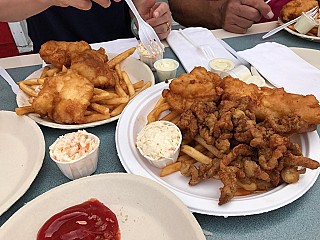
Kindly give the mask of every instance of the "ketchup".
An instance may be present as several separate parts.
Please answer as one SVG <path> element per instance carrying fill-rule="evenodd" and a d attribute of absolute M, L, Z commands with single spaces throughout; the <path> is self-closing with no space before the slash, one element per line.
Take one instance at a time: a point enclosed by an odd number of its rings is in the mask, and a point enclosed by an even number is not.
<path fill-rule="evenodd" d="M 106 206 L 96 199 L 90 199 L 90 200 L 68 208 L 56 214 L 46 221 L 39 231 L 37 236 L 37 240 L 46 240 L 50 239 L 63 240 L 120 240 L 120 232 L 118 222 L 115 214 Z"/>

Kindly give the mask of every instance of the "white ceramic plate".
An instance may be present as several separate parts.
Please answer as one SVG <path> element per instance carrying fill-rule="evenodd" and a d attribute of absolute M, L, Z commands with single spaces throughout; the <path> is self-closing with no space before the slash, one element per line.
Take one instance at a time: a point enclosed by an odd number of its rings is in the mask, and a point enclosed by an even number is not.
<path fill-rule="evenodd" d="M 32 120 L 25 116 L 17 116 L 15 112 L 7 111 L 0 111 L 0 161 L 1 165 L 0 170 L 0 215 L 3 213 L 21 197 L 28 189 L 38 173 L 42 165 L 45 152 L 45 144 L 42 132 L 38 125 Z"/>
<path fill-rule="evenodd" d="M 148 89 L 135 98 L 124 110 L 119 120 L 117 125 L 115 138 L 117 151 L 121 162 L 127 172 L 147 177 L 152 179 L 166 187 L 176 194 L 189 208 L 191 211 L 204 214 L 219 216 L 240 216 L 257 214 L 273 210 L 289 204 L 300 197 L 312 187 L 319 174 L 320 170 L 307 170 L 306 174 L 302 175 L 298 183 L 287 185 L 284 184 L 272 190 L 262 194 L 233 198 L 230 202 L 222 206 L 218 206 L 218 202 L 220 194 L 219 187 L 223 186 L 220 181 L 211 179 L 194 186 L 188 186 L 189 178 L 184 177 L 178 172 L 162 178 L 159 177 L 160 170 L 150 165 L 147 160 L 140 155 L 136 147 L 136 137 L 139 131 L 145 126 L 147 121 L 146 117 L 160 97 L 163 89 L 168 88 L 168 84 L 163 82 L 156 85 Z M 317 132 L 316 131 L 303 134 L 296 140 L 300 145 L 304 155 L 313 159 L 319 159 L 320 153 L 320 141 Z"/>
<path fill-rule="evenodd" d="M 46 192 L 28 203 L 15 213 L 0 229 L 0 239 L 16 239 L 14 240 L 36 239 L 37 232 L 47 219 L 66 208 L 83 202 L 91 198 L 95 198 L 102 202 L 116 214 L 121 232 L 121 239 L 126 239 L 131 240 L 136 239 L 171 240 L 181 239 L 200 240 L 205 238 L 201 229 L 195 218 L 189 210 L 175 195 L 159 184 L 146 178 L 129 174 L 122 173 L 110 174 L 103 174 L 82 178 L 62 185 Z"/>
<path fill-rule="evenodd" d="M 139 81 L 143 79 L 145 82 L 150 81 L 153 86 L 155 83 L 155 79 L 153 73 L 148 66 L 144 63 L 137 59 L 132 57 L 129 57 L 123 61 L 120 65 L 122 70 L 127 72 L 131 81 L 134 83 Z M 37 114 L 32 113 L 27 115 L 38 123 L 45 126 L 53 128 L 66 129 L 82 129 L 95 126 L 102 125 L 107 123 L 112 122 L 118 119 L 119 115 L 106 120 L 98 121 L 90 123 L 82 124 L 62 124 L 56 123 L 51 120 L 47 118 L 42 118 Z M 28 101 L 28 96 L 23 92 L 19 89 L 16 100 L 19 107 L 30 105 Z M 41 76 L 42 69 L 39 69 L 26 78 L 37 78 Z M 110 60 L 117 55 L 109 52 L 108 54 L 107 54 Z"/>

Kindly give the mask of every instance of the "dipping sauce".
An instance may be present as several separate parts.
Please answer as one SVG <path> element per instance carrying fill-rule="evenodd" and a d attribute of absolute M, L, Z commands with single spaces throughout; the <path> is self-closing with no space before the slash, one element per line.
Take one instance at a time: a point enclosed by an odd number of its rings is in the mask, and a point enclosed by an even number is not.
<path fill-rule="evenodd" d="M 161 59 L 156 61 L 154 64 L 154 68 L 156 69 L 158 78 L 159 82 L 171 79 L 176 77 L 177 68 L 179 67 L 179 63 L 175 60 L 173 59 L 164 58 L 166 59 Z"/>
<path fill-rule="evenodd" d="M 83 130 L 79 130 L 78 132 L 68 133 L 59 137 L 49 148 L 51 157 L 58 161 L 65 162 L 73 161 L 82 157 L 88 154 L 97 148 L 98 144 L 93 137 L 90 136 L 87 131 Z"/>
<path fill-rule="evenodd" d="M 37 240 L 61 239 L 62 240 L 96 240 L 101 239 L 116 240 L 120 240 L 120 231 L 116 215 L 106 206 L 96 199 L 91 199 L 83 203 L 68 208 L 56 214 L 46 221 L 39 231 L 37 236 Z"/>
<path fill-rule="evenodd" d="M 232 70 L 235 66 L 234 62 L 228 59 L 222 58 L 215 58 L 217 59 L 212 59 L 209 63 L 210 70 L 215 73 L 220 74 L 222 72 L 226 72 Z"/>
<path fill-rule="evenodd" d="M 178 154 L 182 138 L 181 133 L 178 127 L 174 124 L 170 122 L 166 121 L 156 121 L 147 125 L 138 133 L 137 140 L 136 144 L 138 149 L 142 155 L 146 157 L 151 163 L 157 167 L 163 167 L 171 163 L 175 162 Z"/>

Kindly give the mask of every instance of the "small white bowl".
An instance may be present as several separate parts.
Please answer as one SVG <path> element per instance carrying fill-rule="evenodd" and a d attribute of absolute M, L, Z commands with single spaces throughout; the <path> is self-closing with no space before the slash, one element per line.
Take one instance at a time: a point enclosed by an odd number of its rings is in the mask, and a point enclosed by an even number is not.
<path fill-rule="evenodd" d="M 68 161 L 60 161 L 54 157 L 50 150 L 50 156 L 53 161 L 54 161 L 65 176 L 72 180 L 91 175 L 92 174 L 96 171 L 97 167 L 98 157 L 99 150 L 100 140 L 96 135 L 89 133 L 87 133 L 88 136 L 93 139 L 93 140 L 96 144 L 95 148 L 90 152 L 83 156 L 74 160 Z M 55 141 L 50 147 L 54 147 Z"/>
<path fill-rule="evenodd" d="M 308 32 L 314 27 L 318 24 L 317 23 L 314 18 L 311 17 L 304 12 L 303 12 L 301 16 L 298 20 L 294 25 L 294 27 L 298 32 L 302 34 L 306 34 Z"/>
<path fill-rule="evenodd" d="M 154 64 L 156 61 L 163 58 L 163 52 L 159 54 L 153 55 L 155 56 L 150 55 L 150 54 L 141 43 L 140 43 L 137 48 L 138 53 L 140 57 L 140 60 L 145 63 L 150 67 L 152 71 L 155 71 Z"/>
<path fill-rule="evenodd" d="M 242 65 L 238 65 L 238 66 L 234 68 L 229 71 L 221 73 L 221 78 L 223 78 L 229 75 L 233 77 L 233 78 L 237 78 L 243 81 L 244 81 L 250 77 L 252 76 L 251 73 L 251 72 L 246 66 Z"/>
<path fill-rule="evenodd" d="M 160 82 L 171 79 L 176 77 L 176 73 L 179 66 L 179 64 L 176 60 L 167 58 L 165 58 L 163 59 L 158 60 L 154 63 L 154 67 L 156 70 L 158 78 L 159 83 Z"/>
<path fill-rule="evenodd" d="M 141 155 L 147 159 L 149 163 L 158 168 L 162 168 L 177 161 L 179 153 L 181 143 L 182 139 L 182 135 L 180 129 L 174 124 L 168 121 L 156 121 L 147 125 L 138 133 L 136 145 Z"/>

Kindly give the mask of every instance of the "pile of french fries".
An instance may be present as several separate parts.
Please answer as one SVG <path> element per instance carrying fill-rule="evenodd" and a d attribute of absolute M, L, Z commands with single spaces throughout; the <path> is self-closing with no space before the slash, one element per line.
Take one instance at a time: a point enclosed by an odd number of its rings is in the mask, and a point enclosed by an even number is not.
<path fill-rule="evenodd" d="M 136 47 L 132 47 L 116 56 L 108 62 L 110 69 L 114 69 L 116 71 L 117 75 L 115 87 L 107 89 L 94 88 L 94 93 L 89 106 L 85 114 L 85 123 L 95 122 L 108 119 L 112 117 L 118 116 L 129 102 L 132 99 L 141 92 L 151 86 L 151 82 L 147 80 L 146 84 L 143 79 L 133 84 L 126 71 L 121 70 L 120 63 L 134 53 Z M 21 90 L 29 97 L 28 101 L 31 105 L 19 107 L 15 110 L 17 115 L 23 115 L 35 112 L 31 104 L 41 90 L 44 83 L 48 77 L 51 77 L 61 72 L 65 72 L 69 69 L 63 66 L 62 69 L 55 67 L 45 66 L 39 78 L 26 79 L 18 83 Z"/>

